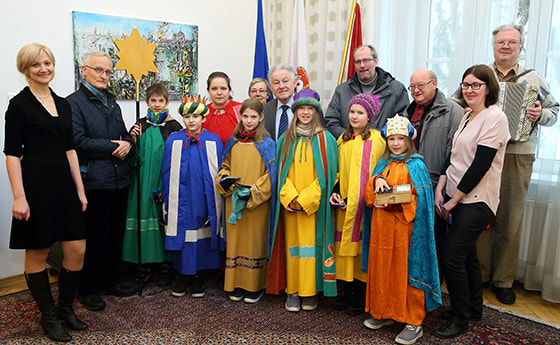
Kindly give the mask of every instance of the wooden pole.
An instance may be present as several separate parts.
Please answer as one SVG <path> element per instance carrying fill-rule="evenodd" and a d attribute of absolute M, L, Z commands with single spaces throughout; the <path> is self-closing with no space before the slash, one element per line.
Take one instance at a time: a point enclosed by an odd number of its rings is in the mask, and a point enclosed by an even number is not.
<path fill-rule="evenodd" d="M 138 294 L 140 296 L 142 295 L 143 283 L 144 279 L 142 267 L 142 253 L 141 246 L 142 248 L 141 240 L 142 236 L 141 231 L 141 190 L 140 185 L 141 181 L 140 170 L 140 164 L 139 159 L 136 166 L 137 169 L 136 174 L 137 204 L 137 236 L 138 248 L 137 246 L 138 254 L 138 272 L 137 276 Z M 139 92 L 140 80 L 136 80 L 136 124 L 140 125 L 140 99 Z M 140 128 L 140 133 L 136 139 L 136 148 L 139 149 L 140 147 L 140 143 L 142 128 Z"/>
<path fill-rule="evenodd" d="M 353 0 L 350 16 L 348 25 L 346 38 L 343 56 L 342 59 L 342 63 L 340 69 L 338 81 L 338 84 L 341 84 L 344 74 L 344 68 L 346 65 L 346 61 L 348 53 L 350 42 L 352 30 L 352 27 L 355 15 L 355 10 L 357 2 L 357 0 Z"/>

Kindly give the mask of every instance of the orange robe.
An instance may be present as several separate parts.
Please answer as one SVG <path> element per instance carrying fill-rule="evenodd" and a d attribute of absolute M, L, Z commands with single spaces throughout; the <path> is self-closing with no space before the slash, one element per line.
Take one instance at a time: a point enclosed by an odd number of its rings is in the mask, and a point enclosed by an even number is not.
<path fill-rule="evenodd" d="M 382 173 L 389 185 L 411 184 L 413 195 L 412 202 L 398 205 L 390 205 L 386 208 L 373 208 L 369 254 L 366 300 L 365 310 L 371 314 L 374 319 L 392 319 L 399 322 L 420 326 L 425 316 L 425 296 L 423 291 L 408 284 L 408 258 L 410 242 L 417 205 L 416 192 L 409 175 L 407 165 L 403 162 L 391 162 Z M 375 175 L 367 183 L 365 195 L 365 201 L 368 207 L 373 207 L 375 200 Z"/>

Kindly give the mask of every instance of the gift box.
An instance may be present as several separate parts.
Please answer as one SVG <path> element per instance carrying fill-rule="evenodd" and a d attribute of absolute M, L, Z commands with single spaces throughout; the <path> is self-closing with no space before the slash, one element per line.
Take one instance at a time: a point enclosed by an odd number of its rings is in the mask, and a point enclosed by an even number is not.
<path fill-rule="evenodd" d="M 410 184 L 406 184 L 402 185 L 398 185 L 392 186 L 387 190 L 380 192 L 376 193 L 376 205 L 384 205 L 385 203 L 390 204 L 397 204 L 408 203 L 412 201 L 412 189 Z"/>

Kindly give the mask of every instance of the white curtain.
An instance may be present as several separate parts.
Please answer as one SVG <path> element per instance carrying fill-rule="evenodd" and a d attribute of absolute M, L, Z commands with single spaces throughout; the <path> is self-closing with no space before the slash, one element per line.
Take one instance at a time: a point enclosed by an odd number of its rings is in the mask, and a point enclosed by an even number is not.
<path fill-rule="evenodd" d="M 533 290 L 542 291 L 542 298 L 552 302 L 560 303 L 560 238 L 559 234 L 560 220 L 560 189 L 559 181 L 560 173 L 559 168 L 560 162 L 556 160 L 543 159 L 537 161 L 534 166 L 534 170 L 539 172 L 536 179 L 532 179 L 529 187 L 529 191 L 524 205 L 520 205 L 520 210 L 525 210 L 519 257 L 517 276 L 527 290 Z"/>
<path fill-rule="evenodd" d="M 308 52 L 308 74 L 311 88 L 320 93 L 322 106 L 325 112 L 337 84 L 340 66 L 342 58 L 352 0 L 304 0 L 305 6 Z M 268 0 L 266 8 L 266 35 L 271 66 L 288 62 L 292 25 L 292 16 L 294 5 L 294 0 Z M 366 21 L 362 12 L 362 27 L 366 26 Z"/>
<path fill-rule="evenodd" d="M 560 148 L 560 122 L 551 127 L 541 127 L 539 145 L 537 151 L 537 159 L 533 167 L 533 174 L 524 206 L 520 206 L 525 211 L 519 258 L 517 277 L 524 285 L 525 289 L 542 291 L 542 298 L 549 301 L 560 303 Z M 539 41 L 533 43 L 536 47 L 535 52 L 528 54 L 533 65 L 542 71 L 550 85 L 552 93 L 556 99 L 560 100 L 560 57 L 558 53 L 560 49 L 560 0 L 532 0 L 530 16 L 532 22 L 530 30 L 541 34 Z"/>
<path fill-rule="evenodd" d="M 372 44 L 377 48 L 379 56 L 379 66 L 390 72 L 400 81 L 407 85 L 409 77 L 417 68 L 433 67 L 439 61 L 429 52 L 435 41 L 447 42 L 430 31 L 439 21 L 448 20 L 451 31 L 446 33 L 465 48 L 459 52 L 449 48 L 444 60 L 450 63 L 438 73 L 438 80 L 443 85 L 457 85 L 460 77 L 465 68 L 476 63 L 486 63 L 492 60 L 490 33 L 492 29 L 500 24 L 521 20 L 526 13 L 517 9 L 530 4 L 527 38 L 522 63 L 534 68 L 546 76 L 556 100 L 560 98 L 560 0 L 507 1 L 503 0 L 359 0 L 362 7 L 362 23 L 364 44 Z M 558 122 L 554 127 L 542 128 L 536 162 L 525 205 L 519 205 L 519 211 L 525 211 L 517 277 L 528 290 L 540 290 L 544 299 L 560 303 L 560 126 Z M 326 109 L 337 83 L 352 0 L 305 0 L 306 21 L 308 38 L 309 70 L 310 86 L 321 95 L 322 107 Z M 266 34 L 271 65 L 288 62 L 294 0 L 265 0 L 265 14 Z M 438 12 L 446 13 L 446 7 L 450 10 L 448 18 L 437 17 Z M 465 26 L 452 24 L 461 20 L 469 24 Z"/>

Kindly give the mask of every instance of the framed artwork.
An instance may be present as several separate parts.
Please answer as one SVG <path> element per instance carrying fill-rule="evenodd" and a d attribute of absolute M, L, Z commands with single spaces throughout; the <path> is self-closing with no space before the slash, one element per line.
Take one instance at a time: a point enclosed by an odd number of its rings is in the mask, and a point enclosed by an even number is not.
<path fill-rule="evenodd" d="M 198 26 L 105 15 L 72 11 L 73 29 L 75 83 L 76 90 L 82 78 L 81 73 L 81 66 L 83 58 L 87 53 L 100 50 L 108 53 L 112 57 L 114 67 L 118 60 L 118 49 L 113 42 L 113 38 L 121 40 L 126 36 L 130 36 L 132 29 L 136 27 L 141 37 L 146 39 L 148 43 L 154 43 L 158 45 L 154 51 L 155 62 L 158 72 L 148 72 L 148 76 L 143 76 L 140 82 L 140 97 L 144 100 L 146 88 L 155 83 L 162 83 L 169 91 L 169 100 L 180 100 L 185 96 L 198 95 Z M 131 76 L 126 75 L 125 70 L 115 70 L 110 78 L 108 89 L 119 99 L 135 99 L 136 84 Z"/>

